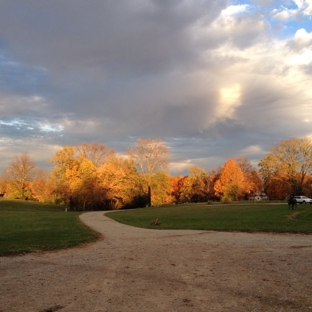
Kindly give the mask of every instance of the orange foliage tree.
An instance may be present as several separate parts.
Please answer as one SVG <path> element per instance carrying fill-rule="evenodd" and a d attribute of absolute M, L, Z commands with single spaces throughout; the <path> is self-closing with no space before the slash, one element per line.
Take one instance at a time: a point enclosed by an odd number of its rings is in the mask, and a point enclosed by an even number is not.
<path fill-rule="evenodd" d="M 188 178 L 187 176 L 172 176 L 174 177 L 170 177 L 171 191 L 171 193 L 172 201 L 177 204 L 180 202 L 181 202 L 181 195 L 183 191 L 185 184 L 185 183 Z"/>
<path fill-rule="evenodd" d="M 259 176 L 257 171 L 253 168 L 250 162 L 247 158 L 243 157 L 242 157 L 235 159 L 236 164 L 240 167 L 244 175 L 244 188 L 243 193 L 245 193 L 245 197 L 246 197 L 250 194 L 254 195 L 255 193 L 260 192 L 263 188 L 263 183 Z"/>
<path fill-rule="evenodd" d="M 184 183 L 180 198 L 183 203 L 183 201 L 196 202 L 203 202 L 208 200 L 210 192 L 211 185 L 211 181 L 208 175 L 205 170 L 196 166 L 194 166 L 188 169 L 190 174 L 184 182 Z"/>
<path fill-rule="evenodd" d="M 53 184 L 51 184 L 49 174 L 44 171 L 40 168 L 36 177 L 29 185 L 31 192 L 33 198 L 41 202 L 48 202 L 52 203 L 55 201 Z"/>
<path fill-rule="evenodd" d="M 216 182 L 214 186 L 214 189 L 217 195 L 224 201 L 231 201 L 241 199 L 244 197 L 245 181 L 243 172 L 239 166 L 238 166 L 233 158 L 230 158 L 225 164 L 222 169 L 220 177 Z"/>
<path fill-rule="evenodd" d="M 269 198 L 273 200 L 275 199 L 282 200 L 288 197 L 292 192 L 292 188 L 291 184 L 290 184 L 287 176 L 282 174 L 275 174 L 268 182 L 266 185 L 266 193 Z"/>

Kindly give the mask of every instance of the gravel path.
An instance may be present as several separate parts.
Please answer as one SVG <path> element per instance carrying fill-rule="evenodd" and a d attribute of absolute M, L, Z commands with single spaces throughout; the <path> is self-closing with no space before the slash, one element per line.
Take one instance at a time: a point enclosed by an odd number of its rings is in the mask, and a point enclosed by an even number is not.
<path fill-rule="evenodd" d="M 86 312 L 153 311 L 229 311 L 233 312 L 254 311 L 289 311 L 312 312 L 312 235 L 230 233 L 206 231 L 147 230 L 123 225 L 108 218 L 101 212 L 89 212 L 81 215 L 81 221 L 103 234 L 103 239 L 95 243 L 76 248 L 54 252 L 37 253 L 21 256 L 0 258 L 0 312 L 18 312 L 81 311 Z"/>

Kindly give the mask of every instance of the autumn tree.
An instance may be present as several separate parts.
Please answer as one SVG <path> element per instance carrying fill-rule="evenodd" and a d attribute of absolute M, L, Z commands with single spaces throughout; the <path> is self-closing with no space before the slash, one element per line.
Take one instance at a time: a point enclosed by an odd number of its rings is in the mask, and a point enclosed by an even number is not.
<path fill-rule="evenodd" d="M 142 179 L 137 170 L 132 160 L 125 157 L 117 156 L 113 150 L 108 150 L 105 145 L 96 143 L 90 144 L 85 143 L 75 146 L 67 146 L 56 152 L 51 161 L 55 164 L 51 172 L 51 180 L 55 185 L 55 191 L 65 204 L 69 205 L 71 210 L 86 210 L 115 209 L 132 206 L 134 202 L 139 201 L 142 191 Z"/>
<path fill-rule="evenodd" d="M 69 202 L 71 210 L 76 209 L 85 210 L 93 205 L 94 201 L 94 191 L 96 187 L 96 168 L 92 161 L 82 156 L 78 156 L 80 157 L 76 157 L 72 167 L 67 169 L 66 168 L 65 176 L 67 180 L 69 186 L 70 194 L 70 202 Z"/>
<path fill-rule="evenodd" d="M 94 165 L 94 166 L 98 167 L 106 160 L 109 155 L 114 153 L 114 151 L 107 148 L 105 144 L 95 143 L 86 143 L 86 142 L 79 145 L 75 146 L 75 150 L 79 156 L 82 156 L 91 161 Z"/>
<path fill-rule="evenodd" d="M 294 138 L 287 140 L 282 140 L 276 145 L 270 148 L 270 153 L 259 161 L 260 172 L 266 186 L 267 188 L 271 179 L 278 175 L 285 175 L 293 193 L 297 194 L 301 194 L 303 190 L 303 186 L 307 175 L 312 173 L 312 141 L 308 138 Z"/>
<path fill-rule="evenodd" d="M 76 163 L 75 156 L 75 151 L 73 146 L 66 146 L 56 152 L 50 161 L 55 166 L 51 171 L 51 182 L 54 186 L 56 196 L 66 204 L 69 204 L 71 194 L 70 190 L 70 186 L 68 178 L 65 173 L 73 169 Z"/>
<path fill-rule="evenodd" d="M 292 192 L 292 187 L 288 180 L 287 176 L 283 174 L 275 174 L 273 178 L 269 181 L 266 187 L 266 192 L 267 196 L 271 199 L 275 199 L 282 200 L 288 197 Z"/>
<path fill-rule="evenodd" d="M 141 179 L 132 161 L 129 159 L 123 157 L 117 156 L 115 154 L 111 154 L 102 165 L 97 170 L 99 187 L 101 187 L 103 194 L 105 194 L 105 200 L 111 209 L 115 210 L 127 206 L 131 206 L 133 201 L 141 194 L 141 190 L 142 186 Z"/>
<path fill-rule="evenodd" d="M 244 175 L 244 188 L 245 188 L 244 192 L 247 194 L 253 194 L 262 190 L 263 189 L 263 185 L 262 181 L 259 176 L 257 170 L 255 170 L 248 159 L 244 157 L 240 157 L 236 159 L 235 160 L 235 161 L 237 165 L 242 171 Z"/>
<path fill-rule="evenodd" d="M 161 205 L 172 203 L 173 199 L 172 196 L 172 192 L 169 174 L 165 171 L 159 170 L 152 176 L 151 186 L 153 190 L 152 196 L 152 200 L 153 204 L 158 206 Z"/>
<path fill-rule="evenodd" d="M 185 185 L 185 181 L 186 181 L 188 177 L 186 176 L 173 176 L 171 177 L 170 178 L 171 190 L 171 194 L 173 202 L 177 204 L 181 202 L 182 200 L 182 196 L 181 198 Z"/>
<path fill-rule="evenodd" d="M 209 198 L 210 188 L 211 185 L 209 176 L 204 169 L 200 168 L 196 166 L 192 166 L 189 170 L 189 175 L 185 181 L 184 186 L 181 197 L 182 201 L 199 202 L 208 201 Z"/>
<path fill-rule="evenodd" d="M 24 199 L 31 196 L 29 185 L 34 179 L 36 175 L 38 168 L 36 164 L 30 157 L 26 152 L 21 154 L 14 157 L 14 158 L 6 170 L 4 175 L 9 184 L 11 194 L 16 194 L 16 198 L 17 197 Z"/>
<path fill-rule="evenodd" d="M 271 152 L 261 159 L 258 165 L 260 167 L 259 172 L 263 182 L 264 186 L 264 191 L 267 193 L 269 186 L 271 182 L 275 177 L 279 175 L 280 171 L 278 167 L 277 166 L 277 161 L 273 154 Z"/>
<path fill-rule="evenodd" d="M 148 193 L 148 206 L 151 206 L 151 194 L 152 178 L 155 173 L 159 170 L 166 170 L 168 165 L 169 159 L 169 147 L 160 139 L 145 139 L 139 138 L 135 143 L 135 147 L 128 149 L 128 154 L 130 158 L 137 167 L 143 178 L 146 184 Z"/>
<path fill-rule="evenodd" d="M 305 182 L 303 186 L 303 194 L 304 194 L 309 197 L 311 198 L 312 196 L 312 175 L 310 174 L 306 176 Z"/>
<path fill-rule="evenodd" d="M 220 177 L 216 182 L 214 186 L 214 189 L 218 196 L 219 196 L 225 201 L 231 201 L 241 199 L 243 196 L 243 191 L 245 186 L 244 184 L 245 180 L 244 179 L 244 175 L 240 167 L 238 166 L 233 158 L 230 158 L 225 164 L 222 169 Z"/>
<path fill-rule="evenodd" d="M 53 203 L 55 198 L 54 197 L 54 190 L 53 186 L 50 181 L 50 176 L 48 173 L 41 169 L 39 169 L 36 175 L 36 176 L 32 182 L 30 182 L 29 187 L 31 191 L 32 197 L 37 200 L 43 202 L 49 202 Z"/>

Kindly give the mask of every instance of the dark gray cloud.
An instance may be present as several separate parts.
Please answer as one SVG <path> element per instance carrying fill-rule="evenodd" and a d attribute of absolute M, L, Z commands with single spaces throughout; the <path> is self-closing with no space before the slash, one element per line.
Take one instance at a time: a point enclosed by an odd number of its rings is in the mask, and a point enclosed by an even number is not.
<path fill-rule="evenodd" d="M 138 137 L 152 138 L 161 137 L 172 149 L 172 173 L 185 173 L 189 166 L 198 165 L 208 170 L 221 165 L 230 157 L 246 156 L 255 163 L 265 154 L 268 147 L 290 137 L 311 135 L 312 112 L 311 107 L 311 65 L 309 61 L 310 33 L 302 31 L 287 39 L 274 37 L 271 31 L 277 24 L 271 23 L 271 17 L 282 11 L 279 1 L 256 1 L 248 5 L 242 2 L 232 6 L 230 1 L 164 0 L 76 1 L 2 0 L 0 18 L 0 148 L 2 154 L 0 168 L 4 167 L 12 155 L 27 151 L 42 163 L 50 158 L 57 149 L 68 144 L 78 144 L 82 142 L 101 142 L 123 154 Z M 268 5 L 272 12 L 263 9 Z"/>

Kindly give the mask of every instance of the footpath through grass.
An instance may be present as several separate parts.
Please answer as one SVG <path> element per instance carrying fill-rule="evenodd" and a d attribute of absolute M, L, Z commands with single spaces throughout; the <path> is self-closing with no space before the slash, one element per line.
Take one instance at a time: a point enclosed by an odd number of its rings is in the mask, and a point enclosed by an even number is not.
<path fill-rule="evenodd" d="M 82 224 L 79 219 L 79 212 L 65 212 L 63 206 L 45 204 L 28 201 L 0 199 L 0 256 L 12 254 L 18 254 L 42 250 L 49 250 L 58 249 L 76 246 L 82 243 L 93 241 L 99 237 L 99 234 L 93 231 Z"/>
<path fill-rule="evenodd" d="M 312 234 L 312 205 L 298 205 L 297 209 L 289 211 L 287 203 L 280 204 L 276 203 L 243 203 L 241 204 L 187 204 L 172 206 L 146 208 L 108 213 L 107 216 L 119 222 L 137 227 L 159 229 L 184 229 L 205 230 L 228 231 L 259 232 L 298 233 Z M 161 225 L 156 226 L 151 223 L 157 218 Z"/>

